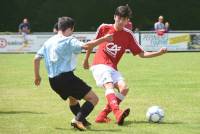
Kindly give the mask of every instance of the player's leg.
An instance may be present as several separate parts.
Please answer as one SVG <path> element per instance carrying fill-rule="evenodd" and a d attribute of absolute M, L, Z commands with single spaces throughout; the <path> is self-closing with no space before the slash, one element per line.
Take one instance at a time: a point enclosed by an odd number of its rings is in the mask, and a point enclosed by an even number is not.
<path fill-rule="evenodd" d="M 80 104 L 78 100 L 70 96 L 69 99 L 69 106 L 72 113 L 76 116 L 78 112 L 79 112 L 81 108 Z M 83 121 L 83 125 L 85 126 L 89 126 L 92 124 L 85 119 Z"/>
<path fill-rule="evenodd" d="M 108 94 L 110 92 L 114 93 L 114 89 L 112 88 L 114 88 L 113 81 L 111 75 L 111 71 L 110 67 L 102 66 L 96 66 L 95 70 L 94 67 L 92 71 L 92 72 L 98 86 L 101 86 L 104 90 L 105 88 L 105 93 Z M 96 123 L 107 123 L 111 121 L 111 119 L 106 116 L 113 110 L 110 107 L 109 103 L 108 102 L 107 97 L 106 100 L 107 103 L 104 108 L 100 111 L 95 120 Z"/>
<path fill-rule="evenodd" d="M 98 102 L 98 98 L 96 94 L 92 91 L 90 86 L 89 86 L 82 80 L 74 75 L 72 80 L 70 82 L 72 88 L 71 93 L 70 97 L 71 96 L 79 100 L 83 99 L 86 100 L 84 104 L 81 107 L 76 116 L 72 121 L 72 125 L 80 130 L 84 130 L 86 129 L 83 124 L 82 124 L 84 120 L 92 111 L 94 107 Z"/>
<path fill-rule="evenodd" d="M 115 83 L 114 86 L 114 87 L 119 91 L 115 93 L 115 94 L 117 98 L 118 106 L 121 102 L 122 101 L 123 101 L 128 91 L 128 89 L 125 82 L 124 83 L 124 79 L 121 74 L 117 71 L 113 69 L 111 70 L 112 74 L 111 72 L 112 75 L 111 76 L 114 83 Z M 106 123 L 110 121 L 111 120 L 107 117 L 108 115 L 112 110 L 108 102 L 105 107 L 103 109 L 99 114 L 96 119 L 96 122 L 99 123 Z"/>
<path fill-rule="evenodd" d="M 125 82 L 126 81 L 121 80 L 117 82 L 114 84 L 115 87 L 118 91 L 116 94 L 118 102 L 119 105 L 123 100 L 124 100 L 126 95 L 127 95 L 128 91 L 128 88 Z"/>
<path fill-rule="evenodd" d="M 72 93 L 72 90 L 65 90 L 68 89 L 74 88 L 69 80 L 69 79 L 67 78 L 72 76 L 73 78 L 73 74 L 74 73 L 71 72 L 67 73 L 61 74 L 53 78 L 49 78 L 50 85 L 53 90 L 64 100 L 67 101 L 67 97 L 68 99 Z M 85 130 L 85 128 L 83 124 L 81 123 L 83 122 L 80 122 L 76 121 L 78 122 L 73 121 L 73 124 L 70 125 L 72 125 L 80 130 Z M 77 102 L 77 101 L 74 97 L 73 101 L 71 97 L 70 101 L 71 99 L 71 103 L 76 104 Z"/>
<path fill-rule="evenodd" d="M 93 76 L 95 79 L 98 86 L 104 87 L 105 91 L 105 94 L 107 101 L 108 104 L 106 106 L 98 115 L 95 120 L 97 123 L 101 123 L 108 122 L 109 120 L 107 117 L 108 113 L 109 114 L 112 110 L 115 115 L 118 124 L 123 124 L 124 117 L 125 117 L 122 111 L 120 110 L 119 109 L 119 105 L 118 105 L 116 96 L 114 91 L 113 78 L 112 76 L 114 69 L 108 66 L 104 65 L 96 65 L 91 68 Z"/>
<path fill-rule="evenodd" d="M 80 130 L 85 130 L 84 126 L 83 126 L 80 124 L 84 122 L 83 121 L 93 110 L 95 106 L 98 102 L 98 98 L 96 94 L 91 90 L 84 96 L 84 98 L 82 99 L 86 100 L 86 101 L 82 106 L 76 116 L 75 119 L 72 120 L 72 125 Z"/>
<path fill-rule="evenodd" d="M 104 84 L 105 91 L 105 95 L 107 99 L 107 101 L 114 114 L 117 121 L 118 125 L 123 125 L 124 120 L 128 115 L 130 111 L 130 109 L 129 108 L 125 110 L 124 111 L 120 110 L 118 101 L 113 88 L 114 88 L 114 87 L 113 83 L 109 82 Z"/>

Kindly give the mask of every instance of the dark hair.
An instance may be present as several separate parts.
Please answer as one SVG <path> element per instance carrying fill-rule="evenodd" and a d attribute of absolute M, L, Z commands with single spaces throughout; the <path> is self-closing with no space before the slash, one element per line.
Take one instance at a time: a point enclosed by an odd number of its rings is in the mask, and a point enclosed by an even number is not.
<path fill-rule="evenodd" d="M 126 18 L 131 18 L 132 14 L 132 11 L 128 5 L 124 5 L 126 6 L 121 6 L 117 7 L 116 12 L 115 10 L 115 15 Z"/>
<path fill-rule="evenodd" d="M 58 30 L 64 31 L 69 28 L 73 29 L 75 24 L 74 18 L 73 20 L 71 17 L 60 17 L 58 20 Z"/>
<path fill-rule="evenodd" d="M 57 30 L 58 32 L 58 22 L 55 23 L 53 28 Z"/>

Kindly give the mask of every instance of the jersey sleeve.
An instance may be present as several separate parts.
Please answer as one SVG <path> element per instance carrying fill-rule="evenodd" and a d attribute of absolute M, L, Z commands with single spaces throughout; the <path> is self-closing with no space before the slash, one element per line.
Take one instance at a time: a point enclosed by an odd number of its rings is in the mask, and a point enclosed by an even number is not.
<path fill-rule="evenodd" d="M 35 58 L 44 58 L 44 44 L 38 51 L 35 56 Z"/>
<path fill-rule="evenodd" d="M 128 47 L 134 56 L 135 55 L 136 55 L 142 52 L 144 52 L 143 48 L 141 46 L 137 41 L 134 36 L 133 33 L 132 33 L 130 37 L 130 43 Z"/>
<path fill-rule="evenodd" d="M 101 37 L 102 37 L 103 29 L 103 25 L 105 24 L 103 24 L 99 26 L 96 33 L 96 38 L 94 39 L 97 39 Z"/>
<path fill-rule="evenodd" d="M 74 54 L 78 54 L 81 53 L 82 47 L 84 43 L 75 38 L 72 38 L 72 40 L 70 42 L 71 49 Z"/>

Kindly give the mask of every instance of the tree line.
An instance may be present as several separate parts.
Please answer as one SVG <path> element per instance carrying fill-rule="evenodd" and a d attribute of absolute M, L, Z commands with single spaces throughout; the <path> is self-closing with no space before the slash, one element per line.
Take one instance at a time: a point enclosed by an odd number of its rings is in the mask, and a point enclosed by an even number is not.
<path fill-rule="evenodd" d="M 131 19 L 135 27 L 139 28 L 141 30 L 152 30 L 155 22 L 156 22 L 159 15 L 163 15 L 166 21 L 170 22 L 172 30 L 200 30 L 200 19 L 199 15 L 200 9 L 200 0 L 190 0 L 188 1 L 178 0 L 122 0 L 1 0 L 0 17 L 0 32 L 17 32 L 19 23 L 22 22 L 23 18 L 27 17 L 30 21 L 32 32 L 47 32 L 52 31 L 53 26 L 57 20 L 61 16 L 69 16 L 75 19 L 76 23 L 76 31 L 96 31 L 99 25 L 103 23 L 113 23 L 113 15 L 116 8 L 120 5 L 130 4 L 129 5 L 133 11 L 133 15 Z"/>

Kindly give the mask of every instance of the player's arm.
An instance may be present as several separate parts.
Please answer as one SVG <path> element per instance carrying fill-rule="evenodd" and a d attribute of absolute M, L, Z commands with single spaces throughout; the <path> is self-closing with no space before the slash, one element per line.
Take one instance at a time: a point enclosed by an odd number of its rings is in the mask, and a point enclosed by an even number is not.
<path fill-rule="evenodd" d="M 144 51 L 138 54 L 139 57 L 144 58 L 149 58 L 156 57 L 162 55 L 167 52 L 167 49 L 166 48 L 162 48 L 158 51 L 154 52 L 146 52 Z"/>
<path fill-rule="evenodd" d="M 112 34 L 108 34 L 100 38 L 93 40 L 90 41 L 86 43 L 82 46 L 82 49 L 89 50 L 87 49 L 92 49 L 101 43 L 105 42 L 106 41 L 110 42 L 111 41 L 113 40 L 113 35 Z"/>
<path fill-rule="evenodd" d="M 85 60 L 84 58 L 83 62 L 83 68 L 85 69 L 89 69 L 89 58 L 92 51 L 92 49 L 90 49 L 86 50 Z"/>
<path fill-rule="evenodd" d="M 99 38 L 95 40 L 89 41 L 91 42 L 86 43 L 86 54 L 85 58 L 83 62 L 83 68 L 85 69 L 89 69 L 89 60 L 90 54 L 92 51 L 94 47 L 103 42 L 108 41 L 109 41 L 109 42 L 113 40 L 113 35 L 109 34 L 107 35 L 106 35 L 103 37 Z"/>
<path fill-rule="evenodd" d="M 36 86 L 39 86 L 41 82 L 41 79 L 39 71 L 40 69 L 40 65 L 41 57 L 37 57 L 37 55 L 34 59 L 34 74 L 35 78 L 34 82 Z"/>
<path fill-rule="evenodd" d="M 86 50 L 85 60 L 84 58 L 83 62 L 83 65 L 84 69 L 89 69 L 89 58 L 92 51 L 94 47 L 92 48 L 90 48 Z M 98 39 L 102 37 L 102 31 L 104 23 L 103 25 L 102 23 L 102 25 L 98 27 L 96 34 L 96 39 Z M 112 36 L 109 41 L 112 41 L 112 39 L 113 41 Z M 106 35 L 109 36 L 111 35 Z"/>

